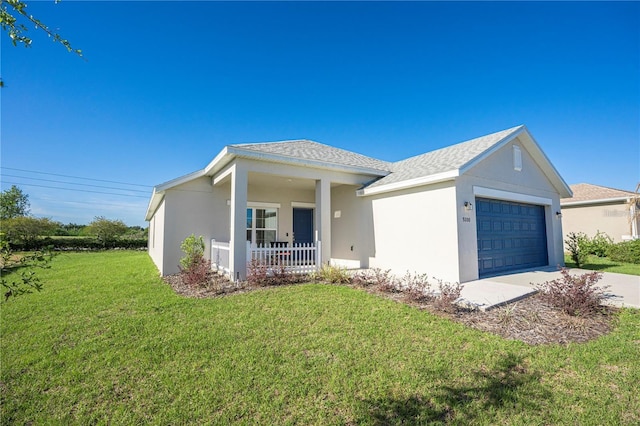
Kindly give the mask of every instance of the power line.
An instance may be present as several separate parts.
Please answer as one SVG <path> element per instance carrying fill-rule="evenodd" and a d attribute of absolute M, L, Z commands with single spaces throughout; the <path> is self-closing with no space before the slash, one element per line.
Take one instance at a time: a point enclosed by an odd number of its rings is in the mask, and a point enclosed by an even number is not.
<path fill-rule="evenodd" d="M 150 185 L 145 185 L 123 182 L 107 180 L 90 178 L 59 174 L 37 171 L 21 169 L 14 168 L 2 166 L 0 169 L 18 171 L 29 173 L 33 173 L 62 177 L 77 179 L 87 180 L 101 182 L 118 184 L 148 188 L 154 188 Z"/>
<path fill-rule="evenodd" d="M 2 183 L 28 186 L 45 188 L 70 191 L 88 193 L 93 193 L 111 195 L 128 197 L 132 197 L 148 199 L 150 197 L 141 196 L 139 195 L 121 194 L 109 192 L 98 191 L 84 190 L 78 189 L 57 187 L 51 186 L 32 184 L 12 182 L 6 182 L 6 181 Z"/>
<path fill-rule="evenodd" d="M 67 184 L 74 185 L 82 186 L 99 188 L 125 191 L 143 193 L 148 194 L 150 191 L 135 190 L 131 189 L 111 187 L 98 185 L 85 184 L 72 182 L 38 178 L 34 178 L 30 177 L 13 175 L 9 174 L 3 174 L 3 176 L 17 178 L 34 180 L 47 182 Z"/>
<path fill-rule="evenodd" d="M 101 201 L 94 203 L 90 205 L 86 202 L 74 201 L 63 201 L 61 206 L 65 207 L 69 205 L 68 207 L 74 210 L 82 209 L 91 210 L 95 210 L 97 206 L 101 207 L 106 206 L 121 207 L 122 209 L 131 208 L 137 208 L 137 205 L 131 205 L 111 203 L 106 203 Z M 61 204 L 56 204 L 56 200 L 52 200 L 44 198 L 33 198 L 30 196 L 28 201 L 37 201 L 43 204 L 53 204 L 58 206 Z M 131 202 L 134 203 L 134 201 Z"/>

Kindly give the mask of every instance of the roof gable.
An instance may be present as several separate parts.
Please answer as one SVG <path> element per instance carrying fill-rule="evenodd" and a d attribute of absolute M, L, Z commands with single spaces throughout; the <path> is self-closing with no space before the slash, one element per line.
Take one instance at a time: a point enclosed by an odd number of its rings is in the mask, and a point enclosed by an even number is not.
<path fill-rule="evenodd" d="M 518 132 L 523 126 L 517 126 L 512 128 L 473 139 L 393 163 L 392 168 L 392 173 L 368 185 L 366 189 L 371 189 L 432 176 L 447 176 L 454 177 L 460 169 L 489 150 L 499 142 Z"/>

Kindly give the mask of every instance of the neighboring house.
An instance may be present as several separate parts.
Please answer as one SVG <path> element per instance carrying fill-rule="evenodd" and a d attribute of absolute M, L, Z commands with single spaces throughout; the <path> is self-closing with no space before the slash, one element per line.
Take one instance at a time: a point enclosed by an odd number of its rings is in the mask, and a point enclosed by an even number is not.
<path fill-rule="evenodd" d="M 417 272 L 450 282 L 462 282 L 518 270 L 563 264 L 563 240 L 559 198 L 571 196 L 571 191 L 524 125 L 512 128 L 397 162 L 390 163 L 308 140 L 232 145 L 227 146 L 203 169 L 154 187 L 146 216 L 149 226 L 149 253 L 162 275 L 176 273 L 181 255 L 180 242 L 191 233 L 205 237 L 208 255 L 212 246 L 226 251 L 224 256 L 214 255 L 216 263 L 236 279 L 245 279 L 248 261 L 256 255 L 246 244 L 293 246 L 303 242 L 322 247 L 319 261 L 354 268 L 380 268 L 400 275 Z"/>
<path fill-rule="evenodd" d="M 638 238 L 638 220 L 630 221 L 631 206 L 628 204 L 631 198 L 635 196 L 633 192 L 615 189 L 591 184 L 582 183 L 570 186 L 574 197 L 562 198 L 561 201 L 564 238 L 571 232 L 582 232 L 592 237 L 598 232 L 606 233 L 616 242 L 631 239 Z"/>

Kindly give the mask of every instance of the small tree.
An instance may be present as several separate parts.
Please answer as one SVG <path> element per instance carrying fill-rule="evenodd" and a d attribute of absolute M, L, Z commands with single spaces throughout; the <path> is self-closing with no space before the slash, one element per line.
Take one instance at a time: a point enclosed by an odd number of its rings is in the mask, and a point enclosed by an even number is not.
<path fill-rule="evenodd" d="M 29 215 L 29 202 L 28 195 L 24 193 L 21 189 L 14 185 L 12 185 L 10 189 L 0 192 L 0 219 L 3 220 Z"/>
<path fill-rule="evenodd" d="M 97 216 L 89 225 L 87 231 L 90 235 L 94 235 L 105 247 L 110 243 L 115 241 L 120 237 L 127 232 L 128 228 L 121 220 L 109 220 L 102 216 Z"/>

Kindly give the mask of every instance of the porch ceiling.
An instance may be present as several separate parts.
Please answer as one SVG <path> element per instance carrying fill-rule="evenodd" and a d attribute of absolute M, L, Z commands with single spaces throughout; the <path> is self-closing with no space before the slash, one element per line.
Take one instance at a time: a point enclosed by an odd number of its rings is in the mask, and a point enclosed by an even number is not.
<path fill-rule="evenodd" d="M 295 190 L 315 190 L 315 180 L 299 178 L 283 175 L 249 172 L 249 185 L 263 186 L 270 187 L 274 187 Z M 338 184 L 332 182 L 331 187 L 337 186 Z"/>
<path fill-rule="evenodd" d="M 248 172 L 248 185 L 255 186 L 277 188 L 291 190 L 306 190 L 315 191 L 315 179 L 306 179 L 283 175 L 252 172 Z M 221 184 L 230 180 L 230 176 L 228 176 L 220 182 Z M 339 185 L 340 184 L 331 182 L 331 188 Z"/>

